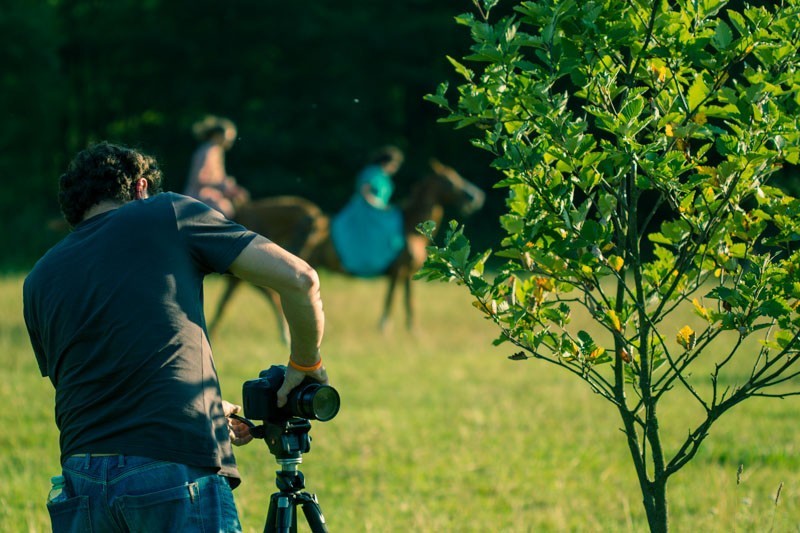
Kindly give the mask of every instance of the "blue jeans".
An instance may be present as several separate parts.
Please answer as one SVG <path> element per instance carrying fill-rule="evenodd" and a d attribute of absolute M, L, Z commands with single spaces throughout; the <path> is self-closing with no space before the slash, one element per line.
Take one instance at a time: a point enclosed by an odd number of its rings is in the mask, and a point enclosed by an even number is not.
<path fill-rule="evenodd" d="M 226 479 L 209 469 L 133 456 L 97 456 L 82 455 L 69 457 L 62 466 L 66 499 L 47 504 L 54 532 L 196 532 L 240 532 L 241 528 L 231 489 Z"/>

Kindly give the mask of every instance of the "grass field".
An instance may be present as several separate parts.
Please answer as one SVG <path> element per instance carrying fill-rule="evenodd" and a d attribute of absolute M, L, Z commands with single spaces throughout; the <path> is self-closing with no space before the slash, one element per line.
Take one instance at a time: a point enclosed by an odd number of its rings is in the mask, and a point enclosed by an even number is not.
<path fill-rule="evenodd" d="M 457 286 L 416 282 L 419 327 L 414 336 L 405 331 L 398 301 L 392 329 L 384 335 L 375 330 L 384 290 L 382 280 L 354 280 L 322 273 L 327 325 L 323 351 L 333 384 L 342 394 L 342 409 L 334 421 L 313 424 L 311 452 L 303 456 L 307 490 L 317 493 L 331 532 L 647 531 L 640 495 L 615 411 L 573 376 L 537 361 L 509 361 L 510 348 L 490 345 L 497 331 L 470 306 L 470 297 Z M 716 425 L 697 458 L 669 483 L 671 530 L 680 532 L 800 531 L 800 447 L 797 428 L 799 400 L 755 400 L 744 403 Z M 51 384 L 39 376 L 21 318 L 21 276 L 0 278 L 0 428 L 0 532 L 48 531 L 49 522 L 44 504 L 51 476 L 59 472 L 57 434 L 54 426 Z M 213 343 L 226 398 L 240 403 L 242 381 L 256 377 L 261 369 L 286 360 L 287 350 L 280 344 L 269 308 L 251 288 L 239 292 Z M 245 532 L 262 531 L 277 466 L 262 441 L 236 450 L 244 482 L 235 493 Z M 694 420 L 694 406 L 678 394 L 662 406 L 662 428 L 668 450 L 678 445 Z M 217 277 L 208 281 L 206 296 L 210 308 L 222 286 Z M 744 467 L 737 485 L 737 468 Z"/>

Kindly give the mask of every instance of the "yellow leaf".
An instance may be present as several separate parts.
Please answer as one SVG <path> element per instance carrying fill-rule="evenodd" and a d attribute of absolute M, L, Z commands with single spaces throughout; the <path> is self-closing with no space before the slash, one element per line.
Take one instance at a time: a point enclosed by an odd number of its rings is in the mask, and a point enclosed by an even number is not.
<path fill-rule="evenodd" d="M 705 175 L 709 175 L 713 176 L 716 175 L 717 171 L 715 167 L 707 166 L 695 166 L 696 170 L 698 174 Z"/>
<path fill-rule="evenodd" d="M 709 310 L 701 305 L 699 301 L 695 297 L 692 301 L 696 311 L 699 315 L 707 320 L 710 320 Z"/>
<path fill-rule="evenodd" d="M 613 269 L 618 273 L 624 264 L 624 260 L 621 257 L 614 255 L 608 257 L 608 265 Z"/>
<path fill-rule="evenodd" d="M 695 345 L 696 339 L 696 335 L 694 331 L 687 325 L 682 328 L 678 333 L 676 339 L 679 345 L 683 347 L 687 350 L 691 350 Z"/>
<path fill-rule="evenodd" d="M 703 125 L 707 123 L 707 118 L 705 114 L 703 113 L 698 113 L 693 117 L 693 121 L 699 125 Z"/>
<path fill-rule="evenodd" d="M 545 298 L 544 299 L 545 292 L 542 288 L 541 286 L 537 286 L 534 290 L 533 294 L 533 298 L 536 304 L 541 304 L 543 303 Z"/>
<path fill-rule="evenodd" d="M 619 318 L 614 310 L 609 310 L 606 315 L 608 318 L 614 330 L 618 332 L 622 331 L 621 324 Z"/>
<path fill-rule="evenodd" d="M 674 128 L 672 124 L 668 123 L 665 128 L 665 133 L 667 137 L 674 137 L 675 135 Z"/>
<path fill-rule="evenodd" d="M 665 66 L 659 65 L 654 62 L 649 67 L 653 75 L 657 78 L 659 82 L 663 82 L 666 78 L 667 70 Z"/>
<path fill-rule="evenodd" d="M 579 346 L 574 342 L 570 340 L 569 340 L 566 346 L 566 347 L 569 351 L 569 353 L 573 356 L 577 356 L 580 352 Z"/>
<path fill-rule="evenodd" d="M 593 360 L 599 357 L 605 353 L 605 349 L 601 347 L 597 347 L 589 354 L 588 358 Z"/>

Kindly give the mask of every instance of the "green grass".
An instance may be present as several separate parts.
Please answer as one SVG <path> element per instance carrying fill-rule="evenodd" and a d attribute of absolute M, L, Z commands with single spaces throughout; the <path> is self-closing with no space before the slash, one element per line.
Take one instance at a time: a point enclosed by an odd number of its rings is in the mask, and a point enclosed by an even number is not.
<path fill-rule="evenodd" d="M 384 335 L 375 329 L 385 289 L 382 280 L 355 280 L 323 273 L 323 293 L 327 322 L 323 351 L 332 381 L 342 395 L 342 409 L 334 421 L 312 424 L 312 448 L 302 464 L 308 491 L 317 493 L 331 532 L 646 531 L 639 491 L 615 411 L 573 376 L 538 361 L 509 361 L 512 348 L 491 346 L 497 331 L 470 306 L 470 297 L 458 286 L 416 282 L 419 327 L 414 336 L 405 331 L 398 300 L 392 329 Z M 753 400 L 744 403 L 716 424 L 700 453 L 669 485 L 671 524 L 673 531 L 800 531 L 800 441 L 797 437 L 797 400 Z M 49 522 L 44 504 L 50 476 L 58 473 L 58 439 L 53 420 L 51 383 L 40 377 L 21 321 L 21 277 L 0 279 L 0 400 L 0 531 L 47 531 Z M 249 287 L 237 294 L 213 344 L 226 398 L 239 403 L 242 383 L 273 363 L 285 363 L 288 351 L 280 344 L 269 306 Z M 277 465 L 262 441 L 236 450 L 244 483 L 235 493 L 245 531 L 262 531 Z M 699 414 L 685 395 L 676 394 L 661 406 L 666 446 L 673 450 Z M 206 296 L 210 308 L 221 289 L 220 279 L 209 279 Z M 745 466 L 738 485 L 737 468 Z"/>

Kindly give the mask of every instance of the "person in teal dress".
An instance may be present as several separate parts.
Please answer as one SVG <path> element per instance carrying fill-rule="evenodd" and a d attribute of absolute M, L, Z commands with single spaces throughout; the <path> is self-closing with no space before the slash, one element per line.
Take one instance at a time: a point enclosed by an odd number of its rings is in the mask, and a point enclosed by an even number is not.
<path fill-rule="evenodd" d="M 394 184 L 392 177 L 399 169 L 403 162 L 404 156 L 401 150 L 394 146 L 386 146 L 377 151 L 369 163 L 359 174 L 356 181 L 356 191 L 347 204 L 332 220 L 331 231 L 332 239 L 343 268 L 352 275 L 368 277 L 383 274 L 405 246 L 402 215 L 400 210 L 389 203 L 394 190 Z"/>

